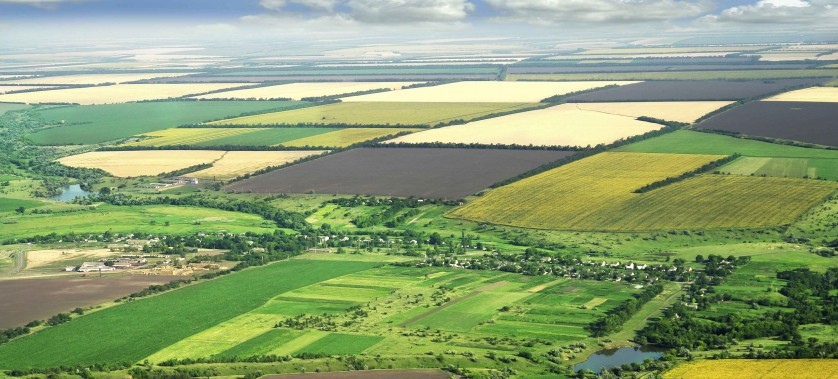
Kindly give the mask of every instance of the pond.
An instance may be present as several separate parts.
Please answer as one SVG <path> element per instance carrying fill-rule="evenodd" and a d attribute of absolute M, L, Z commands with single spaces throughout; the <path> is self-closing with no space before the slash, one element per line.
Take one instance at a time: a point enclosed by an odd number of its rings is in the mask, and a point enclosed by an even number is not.
<path fill-rule="evenodd" d="M 602 368 L 606 368 L 618 366 L 628 363 L 640 363 L 647 359 L 657 359 L 661 357 L 664 349 L 642 346 L 634 346 L 625 348 L 604 350 L 597 352 L 592 355 L 585 361 L 574 366 L 575 371 L 587 369 L 599 374 Z"/>
<path fill-rule="evenodd" d="M 79 184 L 73 184 L 62 188 L 63 192 L 59 195 L 54 196 L 49 198 L 50 200 L 65 201 L 71 201 L 79 197 L 84 197 L 97 194 L 97 192 L 86 191 L 81 188 Z"/>

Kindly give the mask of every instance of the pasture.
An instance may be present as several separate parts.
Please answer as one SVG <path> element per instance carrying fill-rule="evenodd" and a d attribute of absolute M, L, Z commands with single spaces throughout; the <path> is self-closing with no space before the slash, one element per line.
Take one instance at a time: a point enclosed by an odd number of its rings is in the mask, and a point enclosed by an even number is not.
<path fill-rule="evenodd" d="M 493 144 L 504 145 L 512 144 L 542 146 L 595 146 L 601 144 L 608 144 L 620 139 L 660 129 L 663 125 L 639 121 L 634 118 L 594 111 L 579 110 L 575 104 L 563 104 L 557 106 L 477 121 L 465 124 L 432 129 L 386 141 L 390 143 L 424 143 L 428 142 Z"/>
<path fill-rule="evenodd" d="M 835 116 L 838 112 L 838 103 L 812 102 L 760 101 L 746 104 L 714 116 L 697 124 L 698 129 L 719 130 L 747 135 L 789 140 L 821 145 L 838 146 L 838 130 L 834 129 L 835 121 Z"/>
<path fill-rule="evenodd" d="M 235 83 L 203 83 L 199 84 L 121 84 L 106 86 L 61 89 L 0 95 L 0 102 L 20 102 L 32 104 L 43 103 L 62 103 L 88 105 L 122 103 L 139 101 L 178 98 L 189 95 L 237 87 L 244 85 Z"/>
<path fill-rule="evenodd" d="M 99 168 L 117 177 L 128 177 L 153 176 L 201 164 L 212 163 L 218 160 L 224 155 L 225 151 L 191 150 L 153 150 L 151 151 L 103 151 L 91 152 L 62 158 L 57 161 L 63 164 L 74 167 Z"/>
<path fill-rule="evenodd" d="M 371 94 L 343 98 L 343 102 L 437 102 L 458 103 L 467 102 L 490 103 L 536 103 L 548 97 L 613 85 L 623 85 L 632 84 L 637 82 L 618 82 L 610 81 L 598 82 L 594 81 L 576 82 L 513 82 L 491 81 L 464 81 L 447 84 Z"/>
<path fill-rule="evenodd" d="M 707 114 L 732 103 L 728 101 L 685 101 L 681 102 L 618 102 L 596 103 L 576 103 L 575 106 L 581 110 L 598 112 L 631 117 L 638 117 L 645 116 L 669 121 L 673 121 L 687 123 L 692 123 L 701 117 Z"/>
<path fill-rule="evenodd" d="M 20 110 L 28 108 L 28 106 L 24 104 L 6 103 L 0 103 L 0 116 L 1 116 L 7 112 L 12 111 Z"/>
<path fill-rule="evenodd" d="M 230 151 L 224 153 L 220 159 L 213 163 L 213 167 L 187 174 L 188 176 L 205 179 L 224 180 L 233 178 L 247 174 L 272 166 L 278 166 L 293 162 L 306 157 L 323 153 L 325 151 Z"/>
<path fill-rule="evenodd" d="M 654 101 L 706 101 L 739 100 L 759 97 L 778 92 L 790 87 L 807 86 L 814 86 L 823 83 L 825 79 L 781 79 L 772 81 L 755 80 L 734 82 L 722 80 L 696 81 L 650 81 L 572 96 L 568 98 L 568 102 L 625 102 Z"/>
<path fill-rule="evenodd" d="M 11 83 L 15 84 L 38 85 L 98 85 L 108 83 L 114 83 L 119 84 L 128 82 L 160 78 L 170 78 L 187 75 L 183 73 L 174 73 L 157 72 L 153 73 L 127 73 L 105 74 L 88 74 L 70 75 L 48 76 L 1 81 L 0 84 Z"/>
<path fill-rule="evenodd" d="M 333 96 L 351 93 L 381 89 L 398 90 L 405 86 L 416 84 L 416 82 L 314 82 L 310 83 L 295 83 L 261 87 L 249 89 L 235 90 L 193 97 L 199 99 L 274 99 L 279 98 L 299 100 L 303 98 Z"/>
<path fill-rule="evenodd" d="M 302 102 L 264 101 L 180 101 L 176 102 L 150 102 L 107 105 L 62 107 L 40 110 L 36 114 L 52 127 L 38 131 L 27 136 L 33 143 L 46 145 L 91 144 L 115 140 L 149 132 L 172 128 L 185 124 L 198 123 L 226 117 L 237 116 L 244 113 L 272 111 L 283 109 L 291 109 L 309 105 Z"/>
<path fill-rule="evenodd" d="M 686 154 L 704 154 L 731 155 L 737 153 L 746 156 L 759 157 L 838 159 L 838 151 L 832 150 L 809 148 L 778 144 L 734 137 L 717 134 L 687 130 L 679 130 L 674 132 L 619 147 L 614 151 Z"/>
<path fill-rule="evenodd" d="M 496 182 L 559 159 L 573 153 L 558 151 L 455 149 L 387 148 L 359 148 L 296 165 L 230 185 L 226 189 L 237 192 L 278 193 L 363 194 L 386 196 L 395 196 L 456 199 L 476 192 Z"/>
<path fill-rule="evenodd" d="M 667 379 L 724 379 L 734 377 L 744 379 L 826 379 L 835 377 L 838 373 L 838 361 L 831 359 L 724 359 L 720 360 L 706 360 L 683 363 L 664 373 L 663 377 Z"/>
<path fill-rule="evenodd" d="M 801 78 L 830 78 L 838 76 L 838 69 L 820 69 L 780 70 L 736 70 L 714 71 L 668 71 L 646 72 L 620 73 L 615 72 L 599 73 L 553 74 L 523 74 L 509 75 L 506 80 L 531 81 L 577 81 L 592 80 L 605 81 L 609 80 L 618 81 L 693 80 L 759 80 Z"/>
<path fill-rule="evenodd" d="M 778 177 L 801 178 L 822 178 L 832 180 L 838 180 L 838 159 L 794 158 L 756 157 L 742 157 L 734 161 L 719 168 L 719 172 L 738 175 L 748 175 Z"/>
<path fill-rule="evenodd" d="M 812 87 L 804 89 L 792 91 L 773 96 L 763 100 L 766 101 L 777 101 L 800 102 L 823 102 L 834 103 L 838 102 L 838 87 Z"/>
<path fill-rule="evenodd" d="M 29 199 L 20 199 L 14 198 L 0 197 L 0 213 L 5 212 L 10 212 L 22 207 L 26 209 L 34 208 L 45 205 L 40 201 Z"/>
<path fill-rule="evenodd" d="M 209 123 L 215 125 L 270 125 L 274 124 L 295 125 L 305 124 L 320 125 L 390 125 L 394 126 L 433 125 L 458 120 L 465 121 L 498 113 L 522 110 L 540 105 L 531 103 L 436 103 L 362 102 L 342 102 L 309 108 L 228 119 Z"/>
<path fill-rule="evenodd" d="M 346 128 L 318 134 L 308 137 L 293 140 L 281 143 L 280 145 L 292 147 L 329 147 L 340 148 L 371 140 L 395 135 L 401 133 L 418 131 L 422 129 L 398 128 Z"/>

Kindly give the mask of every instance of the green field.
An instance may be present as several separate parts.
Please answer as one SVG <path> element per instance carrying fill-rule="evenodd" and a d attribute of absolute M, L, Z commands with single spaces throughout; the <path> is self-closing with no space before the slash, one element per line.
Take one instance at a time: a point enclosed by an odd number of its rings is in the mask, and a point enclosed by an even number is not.
<path fill-rule="evenodd" d="M 198 144 L 198 146 L 214 146 L 227 145 L 250 146 L 264 146 L 281 145 L 287 142 L 337 131 L 340 129 L 332 128 L 313 128 L 268 128 L 245 134 L 230 137 L 222 138 Z"/>
<path fill-rule="evenodd" d="M 110 141 L 148 132 L 239 115 L 244 113 L 273 111 L 308 106 L 308 103 L 283 101 L 191 101 L 173 102 L 152 102 L 83 106 L 62 107 L 38 111 L 37 115 L 46 122 L 52 124 L 60 122 L 60 126 L 47 129 L 32 134 L 28 137 L 36 144 L 53 145 L 90 144 Z"/>
<path fill-rule="evenodd" d="M 791 146 L 726 136 L 718 134 L 684 130 L 678 131 L 619 147 L 614 151 L 660 153 L 693 154 L 709 154 L 730 155 L 737 153 L 745 156 L 760 157 L 809 158 L 815 158 L 838 159 L 838 150 L 829 150 Z"/>
<path fill-rule="evenodd" d="M 38 207 L 44 205 L 41 201 L 31 200 L 8 198 L 0 197 L 0 212 L 10 212 L 22 207 L 26 209 Z"/>
<path fill-rule="evenodd" d="M 338 148 L 347 147 L 359 143 L 388 136 L 392 136 L 401 133 L 420 131 L 422 129 L 402 128 L 346 128 L 315 135 L 310 137 L 293 140 L 280 144 L 291 147 L 334 147 Z"/>
<path fill-rule="evenodd" d="M 0 346 L 0 367 L 7 369 L 22 369 L 30 367 L 48 367 L 106 362 L 138 361 L 169 345 L 212 326 L 258 307 L 277 294 L 335 277 L 370 268 L 376 264 L 350 261 L 334 262 L 292 260 L 252 269 L 153 297 L 125 304 L 90 314 L 67 323 L 44 330 L 36 334 Z M 113 338 L 113 332 L 120 329 L 119 338 Z M 108 334 L 111 338 L 101 338 Z"/>
<path fill-rule="evenodd" d="M 426 103 L 372 102 L 352 102 L 348 103 L 337 103 L 302 109 L 229 119 L 210 123 L 214 125 L 269 125 L 273 124 L 294 125 L 304 124 L 323 125 L 337 124 L 342 125 L 390 125 L 397 126 L 434 125 L 455 120 L 468 120 L 493 114 L 519 110 L 540 105 L 527 103 Z"/>
<path fill-rule="evenodd" d="M 274 328 L 256 337 L 235 346 L 219 354 L 220 357 L 247 357 L 259 355 L 265 355 L 287 343 L 303 334 L 303 331 L 294 330 L 279 328 Z"/>
<path fill-rule="evenodd" d="M 25 104 L 9 103 L 0 103 L 0 115 L 2 115 L 9 111 L 19 110 L 28 108 L 29 106 Z"/>
<path fill-rule="evenodd" d="M 134 142 L 128 143 L 127 146 L 146 146 L 150 147 L 173 146 L 195 146 L 208 147 L 232 145 L 241 146 L 270 146 L 282 144 L 294 140 L 303 139 L 321 134 L 329 133 L 342 130 L 338 128 L 321 128 L 308 127 L 304 128 L 175 128 L 145 133 L 141 135 L 149 138 Z"/>
<path fill-rule="evenodd" d="M 378 336 L 341 334 L 334 333 L 326 336 L 296 351 L 296 353 L 319 353 L 331 355 L 353 355 L 360 354 L 365 350 L 380 342 L 384 338 Z"/>
<path fill-rule="evenodd" d="M 672 71 L 619 73 L 621 72 L 593 73 L 556 74 L 515 74 L 507 76 L 507 80 L 574 81 L 579 80 L 746 80 L 819 77 L 838 77 L 838 69 L 802 69 L 800 70 L 748 70 L 716 71 Z"/>
<path fill-rule="evenodd" d="M 832 180 L 838 180 L 838 159 L 781 158 L 755 157 L 742 157 L 718 169 L 722 172 L 739 175 L 748 175 L 778 177 L 801 178 L 822 178 Z"/>

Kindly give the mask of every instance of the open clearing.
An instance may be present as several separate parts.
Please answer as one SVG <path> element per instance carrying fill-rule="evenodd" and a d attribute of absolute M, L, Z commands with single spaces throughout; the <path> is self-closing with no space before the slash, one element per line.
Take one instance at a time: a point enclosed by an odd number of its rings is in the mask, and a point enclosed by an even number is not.
<path fill-rule="evenodd" d="M 505 102 L 514 103 L 522 103 L 526 102 L 535 103 L 552 96 L 613 85 L 623 85 L 632 84 L 637 82 L 594 81 L 580 82 L 511 82 L 489 81 L 466 81 L 441 85 L 378 93 L 344 98 L 344 102 L 447 102 L 451 103 L 466 102 L 499 103 Z"/>
<path fill-rule="evenodd" d="M 334 147 L 338 148 L 350 146 L 354 144 L 407 132 L 414 132 L 422 129 L 396 128 L 347 128 L 315 135 L 310 137 L 290 141 L 280 144 L 284 146 L 295 147 L 305 147 L 309 146 L 318 147 Z"/>
<path fill-rule="evenodd" d="M 36 144 L 54 145 L 99 143 L 175 127 L 186 124 L 193 124 L 228 117 L 238 116 L 245 113 L 273 111 L 309 106 L 307 102 L 267 101 L 167 101 L 155 102 L 85 106 L 60 107 L 38 111 L 38 115 L 49 124 L 58 126 L 42 130 L 27 136 Z"/>
<path fill-rule="evenodd" d="M 699 129 L 719 130 L 753 136 L 758 136 L 797 141 L 828 146 L 838 146 L 838 131 L 835 127 L 836 123 L 835 116 L 838 112 L 838 103 L 773 101 L 767 102 L 758 101 L 739 106 L 710 118 L 698 124 Z"/>
<path fill-rule="evenodd" d="M 224 155 L 225 151 L 185 150 L 153 150 L 151 151 L 105 151 L 91 152 L 59 159 L 60 163 L 73 167 L 99 168 L 117 177 L 153 176 L 201 164 L 211 163 L 219 159 Z"/>
<path fill-rule="evenodd" d="M 571 102 L 611 102 L 634 101 L 697 101 L 738 100 L 758 97 L 778 92 L 791 87 L 814 86 L 823 83 L 825 79 L 780 79 L 768 81 L 761 80 L 739 81 L 710 80 L 706 81 L 653 81 L 634 84 L 573 96 L 567 100 Z"/>
<path fill-rule="evenodd" d="M 669 121 L 674 121 L 688 123 L 693 123 L 699 118 L 709 113 L 732 103 L 728 101 L 686 101 L 682 102 L 620 102 L 598 103 L 575 103 L 576 107 L 581 110 L 585 110 L 625 116 L 636 117 L 646 116 Z"/>
<path fill-rule="evenodd" d="M 810 88 L 792 91 L 777 95 L 764 100 L 765 101 L 779 101 L 802 102 L 825 102 L 834 103 L 838 102 L 838 88 L 834 87 L 814 87 Z"/>
<path fill-rule="evenodd" d="M 0 101 L 5 102 L 44 103 L 69 103 L 85 105 L 116 103 L 173 98 L 177 98 L 192 94 L 196 94 L 247 85 L 238 83 L 202 83 L 200 84 L 120 84 L 116 85 L 52 90 L 0 95 Z"/>
<path fill-rule="evenodd" d="M 188 174 L 188 176 L 206 179 L 216 179 L 221 180 L 234 178 L 245 174 L 249 174 L 264 168 L 272 166 L 278 166 L 292 162 L 313 155 L 324 153 L 324 151 L 230 151 L 225 153 L 222 158 L 214 163 L 213 167 Z"/>
<path fill-rule="evenodd" d="M 302 139 L 308 137 L 341 130 L 337 128 L 300 127 L 302 128 L 177 128 L 141 134 L 151 138 L 127 144 L 129 146 L 149 146 L 153 147 L 170 146 L 270 146 L 282 145 L 287 142 Z"/>
<path fill-rule="evenodd" d="M 704 164 L 722 157 L 710 155 L 646 154 L 610 152 L 596 155 L 496 189 L 466 205 L 451 212 L 451 216 L 477 221 L 524 227 L 548 229 L 634 231 L 680 228 L 688 229 L 772 226 L 785 224 L 834 191 L 835 183 L 798 179 L 761 178 L 719 175 L 702 175 L 640 194 L 632 193 L 636 189 L 659 180 L 692 170 Z"/>
<path fill-rule="evenodd" d="M 620 139 L 660 129 L 663 125 L 639 121 L 632 117 L 581 110 L 574 104 L 564 104 L 554 107 L 518 113 L 506 116 L 477 121 L 471 123 L 428 130 L 386 141 L 390 143 L 424 143 L 428 142 L 493 144 L 506 145 L 510 144 L 544 146 L 593 146 L 601 144 L 608 144 Z"/>
<path fill-rule="evenodd" d="M 22 326 L 31 321 L 39 319 L 45 319 L 61 312 L 69 312 L 78 307 L 84 308 L 101 304 L 143 289 L 153 284 L 163 284 L 176 279 L 183 279 L 178 277 L 145 275 L 96 277 L 92 275 L 85 278 L 76 277 L 70 278 L 29 279 L 4 280 L 0 281 L 0 301 L 4 306 L 0 308 L 0 328 L 9 328 Z"/>
<path fill-rule="evenodd" d="M 571 154 L 563 151 L 451 149 L 388 148 L 359 148 L 307 162 L 259 176 L 231 185 L 226 188 L 237 192 L 278 193 L 364 194 L 373 195 L 456 199 L 479 191 L 498 181 L 508 178 Z"/>
<path fill-rule="evenodd" d="M 449 103 L 419 102 L 411 103 L 389 102 L 342 102 L 338 103 L 281 112 L 234 118 L 209 123 L 215 125 L 299 125 L 303 124 L 322 125 L 390 125 L 394 126 L 433 125 L 458 120 L 468 120 L 493 114 L 520 110 L 541 105 L 536 103 Z"/>
<path fill-rule="evenodd" d="M 4 81 L 0 83 L 24 84 L 45 85 L 81 85 L 85 84 L 96 85 L 107 83 L 122 83 L 143 80 L 158 78 L 169 78 L 187 75 L 184 73 L 130 73 L 126 74 L 89 74 L 73 75 L 51 76 Z"/>
<path fill-rule="evenodd" d="M 829 379 L 838 376 L 838 360 L 830 359 L 723 359 L 721 360 L 706 360 L 683 363 L 664 373 L 663 377 L 667 379 L 725 379 L 730 378 L 753 379 Z"/>
<path fill-rule="evenodd" d="M 333 96 L 358 92 L 382 89 L 399 90 L 405 86 L 415 84 L 418 82 L 316 82 L 312 83 L 296 83 L 239 90 L 228 91 L 205 95 L 197 96 L 194 98 L 203 99 L 264 99 L 281 98 L 298 100 L 303 98 L 316 97 Z"/>

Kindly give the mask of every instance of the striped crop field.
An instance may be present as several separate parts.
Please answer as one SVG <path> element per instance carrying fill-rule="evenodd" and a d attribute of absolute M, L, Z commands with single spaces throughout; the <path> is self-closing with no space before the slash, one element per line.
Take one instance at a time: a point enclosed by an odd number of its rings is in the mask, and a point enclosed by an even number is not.
<path fill-rule="evenodd" d="M 722 157 L 718 155 L 649 154 L 609 152 L 596 155 L 496 189 L 449 214 L 453 217 L 514 226 L 547 229 L 628 231 L 656 230 L 678 228 L 708 228 L 769 226 L 786 224 L 835 190 L 835 184 L 811 180 L 708 175 L 702 175 L 640 194 L 632 192 L 645 185 L 690 171 Z"/>
<path fill-rule="evenodd" d="M 232 137 L 261 130 L 257 128 L 176 128 L 146 133 L 141 136 L 150 137 L 150 138 L 127 144 L 126 146 L 152 147 L 169 146 L 178 146 L 197 145 L 219 139 Z"/>
<path fill-rule="evenodd" d="M 838 360 L 830 359 L 724 359 L 720 360 L 706 360 L 686 363 L 678 366 L 662 375 L 667 379 L 680 379 L 684 378 L 697 379 L 723 379 L 730 378 L 753 379 L 826 379 L 838 376 Z"/>

